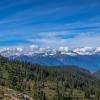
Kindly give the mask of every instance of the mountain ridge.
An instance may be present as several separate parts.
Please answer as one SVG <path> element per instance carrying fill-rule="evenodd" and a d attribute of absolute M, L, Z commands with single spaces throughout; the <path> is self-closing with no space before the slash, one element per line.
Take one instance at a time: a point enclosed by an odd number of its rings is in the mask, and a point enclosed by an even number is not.
<path fill-rule="evenodd" d="M 43 54 L 43 56 L 50 55 L 54 55 L 58 53 L 64 54 L 72 56 L 81 55 L 87 55 L 100 54 L 100 47 L 93 48 L 91 47 L 83 47 L 75 48 L 71 49 L 73 48 L 64 47 L 60 47 L 56 49 L 54 49 L 47 47 L 41 47 L 33 45 L 29 46 L 23 47 L 15 47 L 9 48 L 11 47 L 7 48 L 0 48 L 0 54 L 3 56 L 8 56 L 6 57 L 17 55 L 17 56 L 24 55 L 32 56 L 36 54 Z"/>
<path fill-rule="evenodd" d="M 12 60 L 22 61 L 26 62 L 30 62 L 34 64 L 38 64 L 50 66 L 63 66 L 70 65 L 81 66 L 81 67 L 89 70 L 93 72 L 95 72 L 95 71 L 100 69 L 100 63 L 99 65 L 100 59 L 100 47 L 93 48 L 91 47 L 85 47 L 70 49 L 67 47 L 60 47 L 59 49 L 55 49 L 39 47 L 34 45 L 30 45 L 32 46 L 21 47 L 9 48 L 0 48 L 0 55 L 1 55 L 8 58 Z"/>
<path fill-rule="evenodd" d="M 22 56 L 13 56 L 8 59 L 14 60 L 28 62 L 30 62 L 34 64 L 38 64 L 50 66 L 63 66 L 72 65 L 81 66 L 81 67 L 89 70 L 93 72 L 100 69 L 100 63 L 99 65 L 100 59 L 100 55 L 84 55 L 72 56 L 59 54 L 52 56 L 43 56 L 39 54 L 38 55 L 32 56 L 20 55 Z"/>

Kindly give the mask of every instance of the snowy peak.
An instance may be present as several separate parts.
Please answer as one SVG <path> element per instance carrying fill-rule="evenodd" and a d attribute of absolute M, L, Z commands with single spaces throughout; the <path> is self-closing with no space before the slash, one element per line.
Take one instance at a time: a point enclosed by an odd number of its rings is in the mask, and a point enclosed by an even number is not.
<path fill-rule="evenodd" d="M 69 50 L 69 48 L 67 47 L 59 47 L 59 51 L 68 52 Z"/>
<path fill-rule="evenodd" d="M 73 50 L 71 50 L 67 47 L 61 47 L 57 50 L 62 54 L 64 54 L 73 56 L 77 53 L 73 52 Z"/>
<path fill-rule="evenodd" d="M 83 47 L 71 49 L 67 47 L 60 47 L 57 49 L 53 49 L 46 47 L 40 47 L 35 45 L 31 45 L 31 46 L 22 47 L 8 48 L 0 48 L 0 55 L 7 57 L 12 56 L 16 56 L 14 55 L 18 56 L 22 55 L 33 56 L 37 54 L 42 54 L 42 56 L 47 56 L 48 55 L 52 56 L 57 54 L 58 52 L 63 55 L 68 55 L 72 56 L 81 55 L 87 55 L 100 54 L 100 47 L 95 48 L 89 47 Z"/>
<path fill-rule="evenodd" d="M 100 52 L 100 47 L 97 47 L 95 50 L 95 52 Z"/>
<path fill-rule="evenodd" d="M 77 48 L 73 50 L 75 52 L 80 55 L 90 55 L 95 53 L 93 48 L 91 47 L 83 47 L 81 48 Z"/>

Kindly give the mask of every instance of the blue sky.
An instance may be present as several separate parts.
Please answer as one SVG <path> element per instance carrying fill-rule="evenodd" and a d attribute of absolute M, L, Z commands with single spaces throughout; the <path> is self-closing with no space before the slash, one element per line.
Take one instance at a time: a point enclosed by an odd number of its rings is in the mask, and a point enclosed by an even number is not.
<path fill-rule="evenodd" d="M 100 0 L 1 0 L 0 3 L 0 45 L 1 47 L 6 46 L 16 46 L 31 45 L 48 46 L 54 48 L 61 46 L 75 47 L 90 46 L 95 47 L 100 46 Z"/>

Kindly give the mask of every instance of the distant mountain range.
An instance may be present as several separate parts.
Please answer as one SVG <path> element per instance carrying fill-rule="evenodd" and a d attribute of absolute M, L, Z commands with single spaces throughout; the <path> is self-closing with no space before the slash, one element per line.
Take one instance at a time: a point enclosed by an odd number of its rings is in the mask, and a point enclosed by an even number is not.
<path fill-rule="evenodd" d="M 100 79 L 100 70 L 98 70 L 92 73 L 91 71 L 81 67 L 80 65 L 79 67 L 74 65 L 62 66 L 44 66 L 38 65 L 42 67 L 42 69 L 46 71 L 46 72 L 50 71 L 48 72 L 53 71 L 54 72 L 55 71 L 59 73 L 59 72 L 62 73 L 70 74 L 74 75 L 78 75 L 86 79 L 94 79 L 92 80 L 96 79 Z M 8 58 L 1 56 L 0 57 L 0 61 L 4 61 L 5 62 L 9 60 Z M 23 58 L 23 59 L 27 60 L 24 58 Z M 10 61 L 13 62 L 13 61 L 14 60 Z M 28 59 L 28 58 L 27 57 L 27 59 Z M 18 60 L 19 60 L 19 59 L 18 58 Z"/>
<path fill-rule="evenodd" d="M 0 55 L 5 56 L 3 57 L 8 57 L 10 59 L 21 61 L 32 62 L 34 64 L 40 64 L 50 66 L 62 66 L 71 65 L 82 66 L 82 68 L 84 68 L 94 72 L 94 71 L 99 70 L 100 70 L 100 47 L 94 48 L 89 47 L 85 47 L 70 49 L 66 47 L 61 47 L 57 49 L 45 48 L 43 48 L 33 45 L 25 47 L 9 48 L 0 48 Z"/>

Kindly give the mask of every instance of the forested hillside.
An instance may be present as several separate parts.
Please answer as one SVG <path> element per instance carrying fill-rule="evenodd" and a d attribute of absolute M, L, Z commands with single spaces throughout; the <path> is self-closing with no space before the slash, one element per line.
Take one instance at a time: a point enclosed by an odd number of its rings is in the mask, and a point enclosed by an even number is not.
<path fill-rule="evenodd" d="M 14 61 L 10 61 L 7 59 L 3 57 L 0 57 L 0 86 L 4 88 L 9 88 L 22 93 L 28 95 L 35 100 L 100 100 L 100 80 L 94 77 L 88 70 L 82 69 L 78 67 L 74 66 L 60 67 L 48 67 L 34 64 L 22 62 Z M 1 92 L 0 93 L 0 100 L 4 100 L 4 94 Z M 0 91 L 3 91 L 4 90 L 0 88 Z M 23 99 L 18 99 L 21 100 L 25 100 Z"/>

